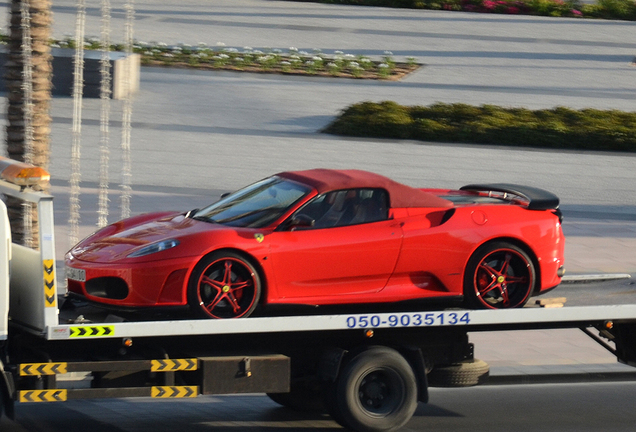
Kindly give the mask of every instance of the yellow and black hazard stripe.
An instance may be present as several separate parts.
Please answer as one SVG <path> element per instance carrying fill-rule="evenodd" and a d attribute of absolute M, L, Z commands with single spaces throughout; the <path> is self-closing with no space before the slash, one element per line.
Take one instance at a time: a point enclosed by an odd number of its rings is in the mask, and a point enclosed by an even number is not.
<path fill-rule="evenodd" d="M 62 402 L 67 400 L 67 389 L 58 389 L 56 390 L 27 390 L 19 392 L 19 402 Z"/>
<path fill-rule="evenodd" d="M 45 307 L 56 307 L 56 299 L 57 291 L 56 293 L 55 272 L 55 262 L 51 259 L 43 260 L 43 275 L 44 285 Z"/>
<path fill-rule="evenodd" d="M 193 371 L 198 369 L 198 359 L 194 358 L 195 359 L 173 359 L 151 360 L 151 372 L 160 372 L 183 371 Z"/>
<path fill-rule="evenodd" d="M 74 326 L 70 327 L 70 338 L 91 337 L 110 336 L 114 336 L 115 330 L 115 326 L 111 325 L 97 325 L 93 326 L 87 325 L 82 326 Z"/>
<path fill-rule="evenodd" d="M 62 362 L 60 363 L 25 363 L 19 365 L 19 372 L 20 376 L 29 376 L 50 375 L 63 374 L 67 373 L 67 362 Z"/>
<path fill-rule="evenodd" d="M 151 398 L 190 398 L 198 396 L 198 386 L 153 386 L 151 389 Z"/>

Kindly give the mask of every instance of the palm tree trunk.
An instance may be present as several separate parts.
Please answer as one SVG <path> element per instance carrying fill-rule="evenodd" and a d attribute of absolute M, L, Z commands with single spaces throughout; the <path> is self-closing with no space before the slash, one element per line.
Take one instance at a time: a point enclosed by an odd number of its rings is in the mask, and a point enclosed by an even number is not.
<path fill-rule="evenodd" d="M 49 114 L 51 91 L 52 63 L 49 42 L 51 31 L 51 0 L 28 0 L 30 19 L 32 78 L 31 82 L 32 112 L 31 122 L 33 134 L 31 162 L 35 165 L 48 169 L 50 154 L 50 127 L 51 119 Z M 27 155 L 27 135 L 25 127 L 25 87 L 23 83 L 24 55 L 22 19 L 22 0 L 11 0 L 9 52 L 5 78 L 8 94 L 7 152 L 10 158 L 24 162 Z M 6 197 L 14 243 L 24 243 L 25 238 L 22 206 L 20 201 Z M 37 212 L 34 211 L 32 234 L 33 238 L 32 247 L 38 247 Z M 48 191 L 50 186 L 46 184 L 41 190 Z"/>

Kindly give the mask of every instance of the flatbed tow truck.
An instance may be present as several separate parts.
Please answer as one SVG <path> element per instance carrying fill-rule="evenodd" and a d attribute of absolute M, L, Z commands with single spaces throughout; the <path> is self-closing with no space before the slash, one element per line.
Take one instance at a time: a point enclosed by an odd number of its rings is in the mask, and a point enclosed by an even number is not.
<path fill-rule="evenodd" d="M 6 207 L 0 200 L 0 410 L 13 419 L 15 403 L 61 402 L 76 399 L 137 397 L 184 398 L 197 395 L 264 392 L 283 406 L 303 410 L 326 409 L 337 422 L 354 431 L 389 431 L 399 429 L 412 417 L 418 402 L 428 402 L 428 386 L 463 386 L 479 384 L 487 377 L 488 366 L 474 359 L 467 332 L 564 328 L 580 328 L 614 354 L 619 361 L 636 367 L 636 305 L 622 305 L 502 310 L 473 310 L 457 309 L 431 310 L 395 309 L 364 313 L 290 316 L 270 316 L 228 320 L 155 319 L 135 321 L 105 314 L 98 320 L 79 314 L 81 309 L 60 307 L 56 284 L 53 197 L 30 187 L 48 175 L 42 169 L 0 158 L 0 192 L 36 205 L 39 219 L 39 251 L 12 243 Z M 82 377 L 83 387 L 69 378 Z"/>

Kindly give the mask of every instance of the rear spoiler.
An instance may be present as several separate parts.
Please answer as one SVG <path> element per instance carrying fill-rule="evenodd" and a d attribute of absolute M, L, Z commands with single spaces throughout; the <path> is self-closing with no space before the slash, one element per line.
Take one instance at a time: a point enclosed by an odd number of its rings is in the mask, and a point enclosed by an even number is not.
<path fill-rule="evenodd" d="M 461 187 L 460 190 L 467 191 L 471 191 L 489 194 L 491 196 L 493 192 L 505 195 L 502 197 L 506 199 L 508 194 L 521 198 L 528 202 L 527 208 L 531 210 L 556 210 L 559 206 L 559 198 L 555 195 L 543 189 L 527 186 L 512 184 L 499 183 L 495 184 L 472 184 Z"/>

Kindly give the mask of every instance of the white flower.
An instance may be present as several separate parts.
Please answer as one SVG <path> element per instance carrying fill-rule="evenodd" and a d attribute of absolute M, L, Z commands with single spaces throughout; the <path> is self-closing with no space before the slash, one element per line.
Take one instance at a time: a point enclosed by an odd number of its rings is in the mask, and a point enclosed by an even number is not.
<path fill-rule="evenodd" d="M 290 47 L 289 50 L 291 52 L 298 52 L 298 48 L 294 47 Z"/>
<path fill-rule="evenodd" d="M 282 66 L 290 66 L 291 64 L 290 62 L 286 61 L 281 61 L 280 64 Z"/>
<path fill-rule="evenodd" d="M 50 46 L 53 48 L 60 48 L 60 45 L 56 43 L 52 43 Z"/>
<path fill-rule="evenodd" d="M 296 55 L 292 55 L 288 57 L 290 58 L 288 59 L 296 60 L 300 60 L 300 57 Z"/>
<path fill-rule="evenodd" d="M 221 47 L 222 46 L 226 46 L 225 43 L 221 42 L 217 42 L 216 45 L 217 46 Z"/>
<path fill-rule="evenodd" d="M 344 53 L 343 51 L 337 50 L 333 53 L 337 55 L 343 55 Z"/>
<path fill-rule="evenodd" d="M 315 62 L 319 62 L 323 60 L 321 57 L 315 56 L 311 58 L 313 59 L 311 60 L 317 61 Z"/>
<path fill-rule="evenodd" d="M 174 55 L 170 53 L 164 53 L 163 56 L 169 58 L 174 57 Z"/>
<path fill-rule="evenodd" d="M 331 62 L 327 64 L 327 67 L 332 68 L 338 68 L 338 66 L 334 63 Z"/>
<path fill-rule="evenodd" d="M 240 57 L 236 57 L 235 59 L 234 57 L 234 61 L 237 62 L 244 62 L 244 58 Z"/>
<path fill-rule="evenodd" d="M 224 54 L 220 54 L 217 56 L 221 59 L 228 59 L 229 57 L 228 55 Z"/>
<path fill-rule="evenodd" d="M 260 57 L 256 60 L 262 63 L 264 63 L 273 59 L 273 57 L 269 55 L 264 56 Z"/>
<path fill-rule="evenodd" d="M 204 48 L 207 47 L 207 44 L 204 42 L 200 42 L 196 45 L 200 48 Z"/>
<path fill-rule="evenodd" d="M 378 65 L 378 68 L 385 69 L 385 68 L 389 68 L 389 65 L 384 63 L 382 63 Z"/>
<path fill-rule="evenodd" d="M 309 54 L 309 53 L 305 51 L 301 51 L 298 53 L 302 56 L 308 56 Z"/>
<path fill-rule="evenodd" d="M 282 53 L 282 50 L 277 48 L 278 49 L 273 49 L 272 52 L 278 54 Z"/>
<path fill-rule="evenodd" d="M 349 65 L 349 67 L 354 68 L 358 68 L 360 67 L 358 63 L 356 62 L 350 62 Z"/>
<path fill-rule="evenodd" d="M 162 47 L 166 47 L 168 46 L 167 43 L 161 42 L 160 41 L 157 45 L 157 46 Z"/>
<path fill-rule="evenodd" d="M 384 54 L 388 56 L 392 56 L 394 54 L 390 51 L 384 51 Z"/>
<path fill-rule="evenodd" d="M 263 51 L 259 50 L 255 50 L 251 53 L 256 54 L 263 54 Z"/>
<path fill-rule="evenodd" d="M 322 50 L 318 48 L 314 48 L 313 51 L 315 53 L 321 53 L 322 51 Z"/>
<path fill-rule="evenodd" d="M 246 46 L 242 49 L 244 49 L 244 51 L 252 51 L 252 47 Z"/>
<path fill-rule="evenodd" d="M 313 66 L 314 64 L 314 62 L 309 60 L 305 62 L 305 65 L 309 66 Z"/>
<path fill-rule="evenodd" d="M 370 59 L 366 58 L 361 58 L 359 61 L 363 63 L 370 63 L 371 61 Z"/>
<path fill-rule="evenodd" d="M 145 55 L 151 56 L 155 54 L 151 51 L 145 51 L 144 54 Z"/>
<path fill-rule="evenodd" d="M 352 59 L 356 57 L 352 54 L 346 54 L 343 56 L 347 59 Z"/>

